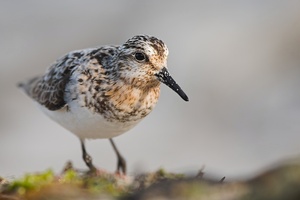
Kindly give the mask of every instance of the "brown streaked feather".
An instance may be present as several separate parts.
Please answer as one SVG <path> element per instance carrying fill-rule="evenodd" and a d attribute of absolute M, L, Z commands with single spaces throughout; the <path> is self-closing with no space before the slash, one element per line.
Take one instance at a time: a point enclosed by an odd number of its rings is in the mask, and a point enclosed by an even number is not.
<path fill-rule="evenodd" d="M 40 104 L 45 106 L 50 110 L 57 110 L 65 106 L 66 104 L 64 97 L 65 89 L 66 85 L 69 80 L 73 70 L 79 66 L 79 59 L 84 55 L 79 52 L 72 52 L 58 60 L 50 67 L 44 76 L 35 78 L 30 80 L 26 83 L 18 85 L 23 88 L 28 95 L 35 100 Z"/>

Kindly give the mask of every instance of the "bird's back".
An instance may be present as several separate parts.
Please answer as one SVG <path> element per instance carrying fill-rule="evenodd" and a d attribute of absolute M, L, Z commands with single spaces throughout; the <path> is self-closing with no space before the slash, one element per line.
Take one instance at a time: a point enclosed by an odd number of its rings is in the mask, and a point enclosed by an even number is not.
<path fill-rule="evenodd" d="M 80 67 L 84 67 L 87 63 L 87 61 L 93 58 L 99 56 L 98 53 L 100 53 L 102 48 L 92 48 L 88 49 L 73 51 L 58 59 L 55 63 L 51 65 L 43 76 L 38 76 L 18 85 L 25 91 L 25 93 L 40 104 L 50 110 L 57 110 L 65 106 L 67 102 L 66 103 L 65 96 L 66 86 L 70 81 L 73 72 Z"/>

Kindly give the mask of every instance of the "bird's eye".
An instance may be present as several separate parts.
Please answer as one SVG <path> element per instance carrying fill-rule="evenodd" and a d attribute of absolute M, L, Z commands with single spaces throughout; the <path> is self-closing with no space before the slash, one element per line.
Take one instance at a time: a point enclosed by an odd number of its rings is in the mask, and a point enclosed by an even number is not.
<path fill-rule="evenodd" d="M 144 53 L 138 52 L 136 54 L 135 52 L 135 56 L 134 54 L 136 60 L 141 61 L 147 60 L 146 59 L 146 55 Z"/>

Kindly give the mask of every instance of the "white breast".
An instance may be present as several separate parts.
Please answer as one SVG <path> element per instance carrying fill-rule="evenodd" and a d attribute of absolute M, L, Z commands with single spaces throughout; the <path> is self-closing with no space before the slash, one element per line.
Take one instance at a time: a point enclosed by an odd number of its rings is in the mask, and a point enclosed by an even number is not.
<path fill-rule="evenodd" d="M 111 138 L 119 135 L 124 133 L 134 127 L 140 120 L 136 121 L 132 121 L 124 123 L 118 122 L 110 122 L 106 120 L 103 116 L 97 113 L 92 113 L 91 111 L 84 107 L 79 106 L 77 103 L 70 103 L 69 106 L 69 110 L 65 107 L 59 110 L 53 111 L 49 110 L 43 106 L 39 105 L 38 107 L 48 116 L 55 121 L 65 128 L 73 133 L 82 139 L 87 138 L 93 139 L 100 138 Z"/>

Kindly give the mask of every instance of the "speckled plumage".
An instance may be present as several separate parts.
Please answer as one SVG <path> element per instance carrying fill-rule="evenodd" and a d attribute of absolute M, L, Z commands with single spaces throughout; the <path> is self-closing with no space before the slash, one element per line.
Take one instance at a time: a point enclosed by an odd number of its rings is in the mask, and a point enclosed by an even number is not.
<path fill-rule="evenodd" d="M 46 72 L 43 76 L 37 77 L 20 85 L 30 97 L 36 101 L 38 105 L 47 115 L 82 139 L 87 138 L 111 138 L 127 131 L 137 124 L 141 120 L 151 112 L 158 100 L 160 91 L 160 83 L 163 82 L 180 95 L 184 100 L 188 100 L 186 95 L 170 76 L 166 68 L 167 62 L 168 50 L 165 44 L 160 40 L 154 37 L 145 35 L 138 35 L 130 39 L 122 45 L 113 45 L 87 49 L 71 52 L 56 61 Z"/>

